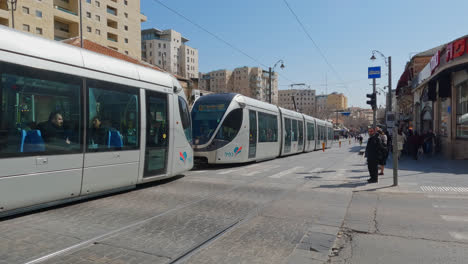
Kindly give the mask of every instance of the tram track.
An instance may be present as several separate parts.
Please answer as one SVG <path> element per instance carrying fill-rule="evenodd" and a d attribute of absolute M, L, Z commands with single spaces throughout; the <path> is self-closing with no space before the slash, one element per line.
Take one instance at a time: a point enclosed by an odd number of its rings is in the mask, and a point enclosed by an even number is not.
<path fill-rule="evenodd" d="M 70 246 L 32 259 L 24 263 L 31 264 L 41 263 L 62 256 L 76 252 L 85 248 L 119 235 L 131 229 L 145 224 L 156 219 L 182 210 L 194 206 L 198 205 L 210 199 L 223 196 L 236 190 L 237 189 L 251 185 L 268 179 L 269 175 L 267 174 L 253 179 L 236 184 L 228 189 L 211 194 L 209 194 L 195 201 L 185 203 L 160 213 L 139 221 L 121 227 Z M 237 218 L 215 232 L 209 237 L 186 250 L 172 259 L 169 263 L 182 263 L 217 240 L 244 223 L 259 215 L 262 209 L 273 202 L 280 199 L 307 181 L 306 179 L 298 181 L 298 183 L 286 190 L 281 192 L 271 199 L 246 212 L 240 217 Z M 332 162 L 326 169 L 333 167 L 334 163 Z"/>

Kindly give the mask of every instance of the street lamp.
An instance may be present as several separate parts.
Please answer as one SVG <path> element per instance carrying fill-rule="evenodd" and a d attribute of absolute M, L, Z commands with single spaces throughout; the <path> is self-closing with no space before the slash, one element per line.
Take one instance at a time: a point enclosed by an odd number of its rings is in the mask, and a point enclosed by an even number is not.
<path fill-rule="evenodd" d="M 283 69 L 285 68 L 283 60 L 279 60 L 274 64 L 273 68 L 271 67 L 269 67 L 269 103 L 272 103 L 272 72 L 273 74 L 275 67 L 279 64 L 277 63 L 281 63 L 280 68 Z"/>
<path fill-rule="evenodd" d="M 12 26 L 13 30 L 15 28 L 14 23 L 14 11 L 16 11 L 17 5 L 17 0 L 8 0 L 7 3 L 7 4 L 10 3 L 10 8 L 12 15 Z"/>
<path fill-rule="evenodd" d="M 387 111 L 391 112 L 392 110 L 391 85 L 391 56 L 388 57 L 388 60 L 387 58 L 384 54 L 379 51 L 375 50 L 373 50 L 372 53 L 370 60 L 376 60 L 375 53 L 379 54 L 380 56 L 384 58 L 385 63 L 388 69 L 388 90 L 389 98 L 387 101 Z"/>

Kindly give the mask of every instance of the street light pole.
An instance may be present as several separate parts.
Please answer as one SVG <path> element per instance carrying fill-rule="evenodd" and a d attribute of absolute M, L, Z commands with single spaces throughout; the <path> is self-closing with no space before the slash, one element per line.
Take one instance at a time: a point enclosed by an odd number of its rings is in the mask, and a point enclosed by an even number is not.
<path fill-rule="evenodd" d="M 278 60 L 274 65 L 273 67 L 269 67 L 269 103 L 272 103 L 272 75 L 274 72 L 274 70 L 277 65 L 277 64 L 281 62 L 280 68 L 283 69 L 285 67 L 284 64 L 283 60 Z"/>
<path fill-rule="evenodd" d="M 17 5 L 17 0 L 9 0 L 11 12 L 12 20 L 12 28 L 15 29 L 14 20 L 14 11 L 16 11 Z"/>

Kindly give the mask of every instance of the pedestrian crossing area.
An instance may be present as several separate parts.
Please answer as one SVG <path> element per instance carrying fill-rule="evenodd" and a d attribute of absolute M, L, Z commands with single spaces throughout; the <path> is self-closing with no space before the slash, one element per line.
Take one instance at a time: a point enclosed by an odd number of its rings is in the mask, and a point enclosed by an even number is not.
<path fill-rule="evenodd" d="M 468 187 L 460 187 L 442 186 L 420 186 L 421 190 L 424 192 L 451 192 L 464 193 L 468 193 Z"/>
<path fill-rule="evenodd" d="M 425 196 L 432 200 L 432 206 L 439 215 L 441 220 L 445 222 L 448 229 L 448 233 L 452 239 L 466 243 L 468 240 L 468 232 L 464 227 L 468 222 L 468 204 L 465 203 L 468 201 L 468 196 L 463 196 L 451 194 L 440 194 L 436 195 L 427 195 Z M 435 189 L 438 190 L 447 191 L 443 189 Z M 448 189 L 452 192 L 454 190 Z M 421 185 L 421 189 L 423 189 Z"/>

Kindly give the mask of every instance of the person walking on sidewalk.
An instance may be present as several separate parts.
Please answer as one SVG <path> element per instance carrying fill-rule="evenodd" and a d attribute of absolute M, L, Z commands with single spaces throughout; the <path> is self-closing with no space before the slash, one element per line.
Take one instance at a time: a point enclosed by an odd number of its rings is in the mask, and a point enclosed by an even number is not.
<path fill-rule="evenodd" d="M 379 160 L 383 159 L 384 153 L 385 150 L 379 137 L 379 134 L 374 132 L 376 131 L 372 128 L 368 129 L 369 137 L 366 148 L 366 154 L 370 179 L 367 181 L 370 183 L 378 183 L 378 164 Z"/>

